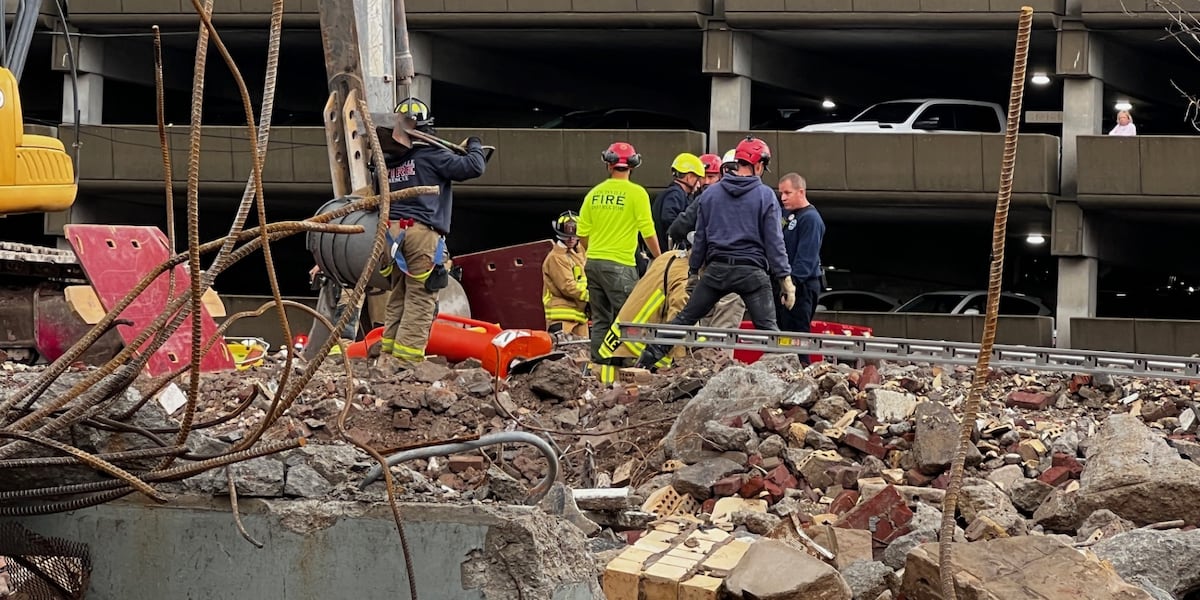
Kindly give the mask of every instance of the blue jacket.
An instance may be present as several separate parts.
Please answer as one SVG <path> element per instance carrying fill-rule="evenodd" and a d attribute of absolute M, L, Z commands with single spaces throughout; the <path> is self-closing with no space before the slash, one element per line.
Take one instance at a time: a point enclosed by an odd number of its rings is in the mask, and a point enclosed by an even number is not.
<path fill-rule="evenodd" d="M 820 253 L 825 227 L 823 220 L 815 206 L 810 205 L 802 209 L 788 213 L 783 219 L 783 236 L 791 268 L 791 274 L 797 284 L 821 276 L 821 268 Z"/>
<path fill-rule="evenodd" d="M 402 154 L 385 154 L 385 160 L 391 192 L 417 186 L 439 185 L 439 194 L 423 195 L 409 201 L 395 201 L 390 204 L 389 217 L 393 219 L 409 218 L 432 227 L 443 235 L 447 235 L 450 229 L 453 198 L 451 181 L 463 181 L 481 176 L 485 172 L 486 164 L 482 147 L 478 138 L 470 138 L 467 147 L 467 154 L 460 156 L 446 149 L 418 143 Z"/>
<path fill-rule="evenodd" d="M 668 250 L 668 230 L 677 217 L 687 209 L 691 200 L 689 196 L 679 184 L 673 181 L 667 188 L 656 196 L 651 208 L 657 238 L 661 249 Z"/>
<path fill-rule="evenodd" d="M 782 213 L 774 191 L 755 176 L 726 175 L 718 184 L 709 186 L 700 196 L 694 245 L 689 264 L 692 269 L 698 271 L 701 266 L 717 259 L 733 259 L 751 262 L 763 268 L 774 278 L 781 278 L 790 272 L 781 227 Z"/>

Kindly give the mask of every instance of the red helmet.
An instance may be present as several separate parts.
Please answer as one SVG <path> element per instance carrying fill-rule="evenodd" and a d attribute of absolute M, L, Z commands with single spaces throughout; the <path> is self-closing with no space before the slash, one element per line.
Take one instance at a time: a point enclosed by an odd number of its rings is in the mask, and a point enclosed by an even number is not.
<path fill-rule="evenodd" d="M 738 143 L 735 149 L 735 159 L 740 162 L 743 161 L 753 165 L 762 163 L 765 168 L 769 163 L 771 158 L 770 149 L 766 143 L 760 139 L 752 137 L 748 137 Z"/>
<path fill-rule="evenodd" d="M 705 175 L 716 174 L 720 174 L 721 158 L 714 154 L 704 154 L 699 157 L 704 167 Z"/>
<path fill-rule="evenodd" d="M 629 168 L 630 169 L 638 167 L 641 163 L 641 157 L 630 143 L 623 142 L 613 142 L 602 154 L 602 160 L 611 167 Z"/>

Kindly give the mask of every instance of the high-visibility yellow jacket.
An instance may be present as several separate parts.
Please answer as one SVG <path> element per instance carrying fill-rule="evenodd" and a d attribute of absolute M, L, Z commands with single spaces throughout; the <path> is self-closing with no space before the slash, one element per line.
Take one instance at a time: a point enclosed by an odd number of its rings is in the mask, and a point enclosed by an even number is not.
<path fill-rule="evenodd" d="M 687 291 L 689 251 L 676 250 L 663 253 L 650 264 L 644 276 L 638 281 L 618 315 L 617 322 L 648 324 L 658 324 L 670 321 L 686 304 L 689 298 Z M 605 336 L 599 353 L 602 358 L 619 357 L 639 357 L 646 345 L 638 342 L 620 342 L 620 330 L 615 322 Z M 686 349 L 682 346 L 677 346 L 655 366 L 662 368 L 670 366 L 672 359 L 682 356 Z"/>
<path fill-rule="evenodd" d="M 544 292 L 543 299 L 547 322 L 560 321 L 583 323 L 588 321 L 585 311 L 589 297 L 584 269 L 586 257 L 582 249 L 578 247 L 573 252 L 561 243 L 556 243 L 543 262 L 542 268 Z"/>

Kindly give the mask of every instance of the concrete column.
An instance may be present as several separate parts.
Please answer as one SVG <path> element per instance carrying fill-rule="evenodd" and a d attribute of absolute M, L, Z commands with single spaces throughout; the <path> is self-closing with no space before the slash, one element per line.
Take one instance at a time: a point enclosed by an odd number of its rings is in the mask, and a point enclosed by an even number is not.
<path fill-rule="evenodd" d="M 77 83 L 80 113 L 79 120 L 82 125 L 99 125 L 103 123 L 103 102 L 104 76 L 93 73 L 79 73 L 74 84 L 70 74 L 64 75 L 63 86 L 62 123 L 75 123 L 74 105 L 75 85 Z"/>
<path fill-rule="evenodd" d="M 1098 259 L 1091 257 L 1059 257 L 1058 262 L 1058 288 L 1056 312 L 1056 327 L 1057 331 L 1056 348 L 1071 348 L 1071 329 L 1070 318 L 1092 318 L 1096 315 Z"/>
<path fill-rule="evenodd" d="M 410 51 L 413 56 L 415 77 L 409 86 L 406 94 L 403 86 L 398 83 L 397 96 L 397 102 L 406 95 L 419 98 L 430 105 L 436 120 L 437 110 L 433 103 L 432 94 L 432 87 L 434 64 L 434 54 L 433 41 L 430 35 L 426 33 L 409 31 L 409 38 Z"/>
<path fill-rule="evenodd" d="M 395 96 L 393 3 L 389 0 L 354 0 L 362 68 L 368 107 L 372 113 L 387 112 L 394 110 L 398 100 Z"/>
<path fill-rule="evenodd" d="M 1078 167 L 1077 152 L 1077 137 L 1100 134 L 1102 121 L 1105 111 L 1103 104 L 1103 81 L 1096 78 L 1082 78 L 1064 80 L 1063 108 L 1061 178 L 1061 193 L 1064 198 L 1075 198 L 1078 190 L 1077 171 Z"/>
<path fill-rule="evenodd" d="M 718 131 L 741 131 L 748 130 L 750 126 L 751 82 L 750 77 L 736 76 L 712 76 L 711 88 L 710 121 L 708 136 L 708 151 L 719 154 L 725 149 L 718 148 Z"/>

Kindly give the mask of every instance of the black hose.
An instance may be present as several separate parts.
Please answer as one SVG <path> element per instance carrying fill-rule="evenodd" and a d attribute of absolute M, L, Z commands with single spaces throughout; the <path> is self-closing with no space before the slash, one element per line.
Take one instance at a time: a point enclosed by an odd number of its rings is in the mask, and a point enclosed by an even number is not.
<path fill-rule="evenodd" d="M 72 83 L 72 88 L 74 116 L 74 134 L 73 151 L 74 183 L 78 187 L 81 169 L 79 165 L 80 153 L 80 140 L 81 112 L 79 103 L 77 63 L 75 57 L 73 45 L 70 35 L 68 19 L 63 4 L 64 0 L 56 0 L 55 4 L 63 27 L 63 32 L 66 43 L 66 50 L 69 64 Z"/>

